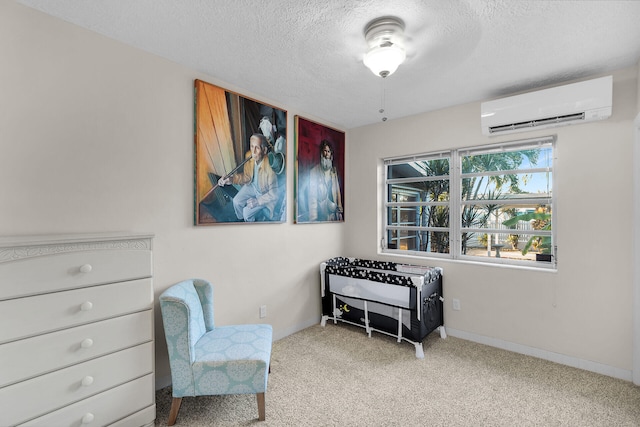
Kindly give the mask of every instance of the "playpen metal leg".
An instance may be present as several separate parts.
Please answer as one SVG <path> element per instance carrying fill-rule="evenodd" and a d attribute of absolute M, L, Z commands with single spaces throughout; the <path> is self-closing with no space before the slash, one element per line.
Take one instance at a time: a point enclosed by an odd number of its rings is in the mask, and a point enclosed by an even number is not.
<path fill-rule="evenodd" d="M 445 328 L 443 325 L 438 327 L 440 334 L 441 338 L 443 339 L 447 338 L 447 334 L 446 333 Z"/>
<path fill-rule="evenodd" d="M 334 324 L 337 324 L 337 317 L 335 312 L 336 310 L 336 298 L 335 294 L 333 294 L 332 299 L 332 311 Z"/>
<path fill-rule="evenodd" d="M 371 330 L 369 325 L 368 308 L 367 302 L 368 301 L 364 300 L 364 316 L 365 316 L 364 320 L 365 324 L 365 328 L 369 338 L 371 338 Z"/>
<path fill-rule="evenodd" d="M 321 318 L 321 323 L 319 324 L 323 327 L 327 326 L 326 325 L 326 321 L 328 320 L 329 316 L 325 315 L 324 314 Z"/>
<path fill-rule="evenodd" d="M 416 352 L 416 358 L 423 359 L 424 357 L 424 352 L 423 348 L 422 343 L 414 343 L 415 348 Z"/>
<path fill-rule="evenodd" d="M 402 334 L 402 308 L 398 308 L 398 328 L 397 341 L 398 343 L 401 342 Z"/>

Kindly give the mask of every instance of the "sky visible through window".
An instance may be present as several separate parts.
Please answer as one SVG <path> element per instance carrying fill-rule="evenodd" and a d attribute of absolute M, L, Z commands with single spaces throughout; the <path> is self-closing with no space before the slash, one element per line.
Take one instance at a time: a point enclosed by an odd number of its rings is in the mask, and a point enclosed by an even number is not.
<path fill-rule="evenodd" d="M 551 172 L 547 173 L 539 173 L 533 174 L 527 182 L 522 184 L 522 190 L 531 193 L 545 193 L 549 194 L 551 191 Z M 527 157 L 525 156 L 520 168 L 546 168 L 551 169 L 553 165 L 551 155 L 552 151 L 551 148 L 547 148 L 540 151 L 538 162 L 535 165 L 531 164 Z"/>

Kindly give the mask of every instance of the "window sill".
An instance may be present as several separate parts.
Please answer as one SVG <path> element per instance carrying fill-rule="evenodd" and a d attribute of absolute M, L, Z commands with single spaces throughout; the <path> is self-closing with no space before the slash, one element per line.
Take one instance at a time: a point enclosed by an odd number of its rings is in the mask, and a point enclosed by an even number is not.
<path fill-rule="evenodd" d="M 449 263 L 473 265 L 489 267 L 506 268 L 531 271 L 557 273 L 558 269 L 556 264 L 552 262 L 532 261 L 516 261 L 503 259 L 485 258 L 482 262 L 476 257 L 462 256 L 458 258 L 453 258 L 446 254 L 435 254 L 426 256 L 421 253 L 414 253 L 402 251 L 388 250 L 379 250 L 377 255 L 396 257 L 401 259 L 422 260 L 433 262 L 445 262 Z"/>

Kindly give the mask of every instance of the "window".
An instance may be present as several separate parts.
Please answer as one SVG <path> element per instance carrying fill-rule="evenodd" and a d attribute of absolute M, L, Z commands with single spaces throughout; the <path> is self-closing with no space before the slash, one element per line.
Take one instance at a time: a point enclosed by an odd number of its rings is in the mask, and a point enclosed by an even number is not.
<path fill-rule="evenodd" d="M 553 166 L 555 137 L 530 140 L 384 160 L 386 181 L 383 252 L 471 260 L 495 263 L 555 267 L 555 249 L 552 225 L 553 207 Z"/>
<path fill-rule="evenodd" d="M 405 159 L 398 159 L 386 162 L 387 202 L 387 248 L 413 252 L 449 253 L 450 243 L 449 219 L 450 213 L 450 170 L 451 158 L 449 153 Z"/>

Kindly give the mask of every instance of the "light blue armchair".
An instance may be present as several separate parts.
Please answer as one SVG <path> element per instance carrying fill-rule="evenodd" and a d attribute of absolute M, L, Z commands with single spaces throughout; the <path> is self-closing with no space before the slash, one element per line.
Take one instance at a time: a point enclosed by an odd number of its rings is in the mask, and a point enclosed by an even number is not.
<path fill-rule="evenodd" d="M 208 281 L 200 279 L 190 279 L 171 286 L 160 295 L 160 304 L 168 349 L 172 380 L 172 392 L 173 398 L 168 423 L 169 427 L 175 424 L 183 397 L 190 396 L 237 394 L 256 394 L 259 417 L 261 421 L 265 420 L 265 394 L 267 385 L 272 344 L 272 325 L 262 324 L 227 326 L 214 326 L 213 287 Z"/>

